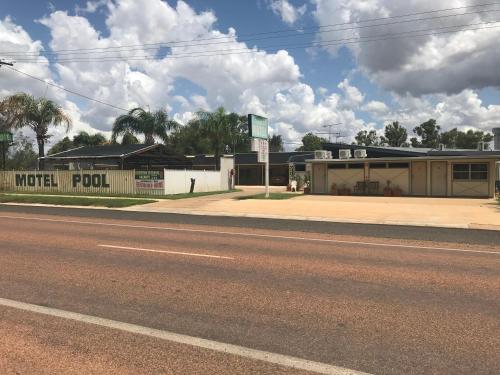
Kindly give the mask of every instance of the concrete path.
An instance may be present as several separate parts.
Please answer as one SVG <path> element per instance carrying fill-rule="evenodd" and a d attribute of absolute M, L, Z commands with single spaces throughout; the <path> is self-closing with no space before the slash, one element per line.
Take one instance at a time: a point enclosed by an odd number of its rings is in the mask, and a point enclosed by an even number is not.
<path fill-rule="evenodd" d="M 494 199 L 425 198 L 399 197 L 369 197 L 304 195 L 288 200 L 235 200 L 237 196 L 261 193 L 263 188 L 245 188 L 242 192 L 217 195 L 174 201 L 165 200 L 150 204 L 125 208 L 132 211 L 178 213 L 225 216 L 237 216 L 325 221 L 379 224 L 390 224 L 500 230 L 500 207 Z"/>

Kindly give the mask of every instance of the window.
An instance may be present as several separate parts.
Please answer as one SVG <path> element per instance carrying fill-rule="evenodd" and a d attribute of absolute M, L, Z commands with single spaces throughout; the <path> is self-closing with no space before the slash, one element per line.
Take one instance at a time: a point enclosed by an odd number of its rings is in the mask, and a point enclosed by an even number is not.
<path fill-rule="evenodd" d="M 364 169 L 364 164 L 362 163 L 350 163 L 352 164 L 348 164 L 348 168 L 351 169 Z"/>
<path fill-rule="evenodd" d="M 488 180 L 488 165 L 485 163 L 461 163 L 459 164 L 453 164 L 453 179 L 456 180 Z"/>
<path fill-rule="evenodd" d="M 385 169 L 387 167 L 386 163 L 370 163 L 369 167 L 372 169 Z"/>
<path fill-rule="evenodd" d="M 403 169 L 409 168 L 409 163 L 389 163 L 388 166 L 388 168 Z"/>
<path fill-rule="evenodd" d="M 346 164 L 328 164 L 328 169 L 346 169 Z"/>
<path fill-rule="evenodd" d="M 487 180 L 488 178 L 488 165 L 486 164 L 471 164 L 471 180 Z"/>
<path fill-rule="evenodd" d="M 306 165 L 304 164 L 295 164 L 295 171 L 300 172 L 304 172 L 306 169 Z"/>

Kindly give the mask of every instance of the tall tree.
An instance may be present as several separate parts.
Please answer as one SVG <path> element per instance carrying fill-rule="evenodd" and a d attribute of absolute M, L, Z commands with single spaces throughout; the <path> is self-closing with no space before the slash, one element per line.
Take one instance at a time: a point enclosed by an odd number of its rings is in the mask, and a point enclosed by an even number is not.
<path fill-rule="evenodd" d="M 269 150 L 272 152 L 282 152 L 284 149 L 282 136 L 280 135 L 276 135 L 276 134 L 272 136 L 269 141 Z"/>
<path fill-rule="evenodd" d="M 127 132 L 123 135 L 121 143 L 122 145 L 139 144 L 139 140 L 133 134 L 129 132 Z"/>
<path fill-rule="evenodd" d="M 56 143 L 48 150 L 48 154 L 50 155 L 58 153 L 69 150 L 73 148 L 74 148 L 74 144 L 72 140 L 68 137 L 66 136 L 58 142 Z"/>
<path fill-rule="evenodd" d="M 379 146 L 381 143 L 381 141 L 377 134 L 375 130 L 371 130 L 368 132 L 367 130 L 363 130 L 358 132 L 355 138 L 357 145 L 370 146 Z"/>
<path fill-rule="evenodd" d="M 403 147 L 408 146 L 407 140 L 408 134 L 406 128 L 400 125 L 398 121 L 396 121 L 391 124 L 386 125 L 384 131 L 384 135 L 381 139 L 381 143 L 385 144 L 392 147 Z"/>
<path fill-rule="evenodd" d="M 33 148 L 32 141 L 21 133 L 16 135 L 15 141 L 13 145 L 10 149 L 8 153 L 8 157 L 6 161 L 6 169 L 17 170 L 31 170 L 37 167 L 37 155 Z"/>
<path fill-rule="evenodd" d="M 147 111 L 141 108 L 133 108 L 128 114 L 119 116 L 115 121 L 113 127 L 112 140 L 115 141 L 117 137 L 126 133 L 129 132 L 135 135 L 143 135 L 145 139 L 145 143 L 151 145 L 155 143 L 155 137 L 159 138 L 164 140 L 168 138 L 168 132 L 175 129 L 178 125 L 176 122 L 169 119 L 166 111 L 160 110 L 153 112 Z"/>
<path fill-rule="evenodd" d="M 320 150 L 323 148 L 323 144 L 327 143 L 328 141 L 326 139 L 313 134 L 314 133 L 306 133 L 302 139 L 302 146 L 301 146 L 295 150 L 298 151 L 313 151 Z"/>
<path fill-rule="evenodd" d="M 427 121 L 414 128 L 413 131 L 421 140 L 415 137 L 411 138 L 411 142 L 413 147 L 438 148 L 440 141 L 439 133 L 441 128 L 437 123 L 435 119 L 431 119 Z"/>
<path fill-rule="evenodd" d="M 248 134 L 248 121 L 247 116 L 243 116 L 233 112 L 228 114 L 229 128 L 229 142 L 228 147 L 232 153 L 241 152 L 248 152 L 250 148 L 250 138 Z"/>
<path fill-rule="evenodd" d="M 102 133 L 98 133 L 91 135 L 84 131 L 80 131 L 77 135 L 74 136 L 72 141 L 69 137 L 65 137 L 50 148 L 48 152 L 49 155 L 61 152 L 66 151 L 73 148 L 85 146 L 95 146 L 105 144 L 108 142 L 106 138 Z"/>
<path fill-rule="evenodd" d="M 441 133 L 440 138 L 440 143 L 444 144 L 448 148 L 471 149 L 477 149 L 479 142 L 491 142 L 493 138 L 492 134 L 481 131 L 468 130 L 467 132 L 459 131 L 456 127 L 446 132 Z"/>
<path fill-rule="evenodd" d="M 200 128 L 201 132 L 209 141 L 210 145 L 215 157 L 216 169 L 218 170 L 220 166 L 220 155 L 223 153 L 225 145 L 230 144 L 231 140 L 231 120 L 223 107 L 219 107 L 215 112 L 200 111 L 197 112 L 197 117 L 200 122 L 201 127 Z"/>
<path fill-rule="evenodd" d="M 99 133 L 93 134 L 91 135 L 84 131 L 82 131 L 73 137 L 73 141 L 74 147 L 89 146 L 95 146 L 104 144 L 108 143 L 106 138 L 103 134 Z"/>
<path fill-rule="evenodd" d="M 35 99 L 33 96 L 25 93 L 18 93 L 4 99 L 0 104 L 1 111 L 8 114 L 8 118 L 12 119 L 11 123 L 14 128 L 30 127 L 35 133 L 38 146 L 38 152 L 39 158 L 45 156 L 45 143 L 50 136 L 48 133 L 50 126 L 58 126 L 62 125 L 66 126 L 66 132 L 71 126 L 71 119 L 63 110 L 61 106 L 51 100 L 44 98 Z M 43 169 L 43 160 L 40 160 L 39 168 Z"/>
<path fill-rule="evenodd" d="M 206 154 L 211 152 L 211 145 L 209 140 L 202 135 L 201 127 L 201 123 L 198 118 L 194 118 L 186 124 L 181 126 L 169 136 L 166 142 L 171 150 L 178 154 L 189 155 Z"/>

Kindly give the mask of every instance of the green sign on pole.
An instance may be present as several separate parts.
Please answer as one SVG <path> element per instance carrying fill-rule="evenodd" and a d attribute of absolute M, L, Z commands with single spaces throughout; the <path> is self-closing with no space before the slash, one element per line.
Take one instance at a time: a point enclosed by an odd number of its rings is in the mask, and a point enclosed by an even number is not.
<path fill-rule="evenodd" d="M 12 143 L 13 141 L 13 134 L 9 132 L 4 131 L 0 131 L 0 142 L 3 143 Z"/>
<path fill-rule="evenodd" d="M 268 139 L 268 119 L 264 117 L 251 114 L 248 115 L 249 136 L 253 138 Z"/>

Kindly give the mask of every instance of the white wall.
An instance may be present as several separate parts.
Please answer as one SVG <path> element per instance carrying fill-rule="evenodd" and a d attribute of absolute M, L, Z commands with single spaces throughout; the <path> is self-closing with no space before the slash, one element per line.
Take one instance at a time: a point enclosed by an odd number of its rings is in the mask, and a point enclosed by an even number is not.
<path fill-rule="evenodd" d="M 227 190 L 231 189 L 234 185 L 234 172 L 235 166 L 234 161 L 234 157 L 231 156 L 227 157 L 223 156 L 225 157 L 221 157 L 220 164 L 220 176 L 221 190 Z M 233 174 L 231 176 L 231 170 L 233 170 Z"/>
<path fill-rule="evenodd" d="M 234 159 L 231 157 L 222 157 L 220 171 L 186 170 L 173 170 L 165 169 L 164 174 L 165 194 L 176 194 L 189 193 L 191 185 L 191 178 L 196 179 L 194 192 L 208 192 L 229 190 L 231 188 L 230 183 L 230 172 L 234 167 Z"/>

